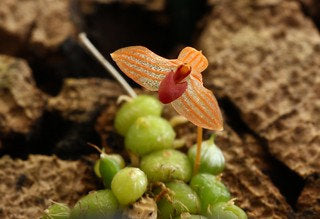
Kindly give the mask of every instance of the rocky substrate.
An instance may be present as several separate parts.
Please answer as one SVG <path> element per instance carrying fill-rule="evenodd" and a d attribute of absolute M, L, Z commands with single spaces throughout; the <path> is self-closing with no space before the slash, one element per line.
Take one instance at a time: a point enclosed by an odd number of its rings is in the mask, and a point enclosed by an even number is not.
<path fill-rule="evenodd" d="M 68 203 L 72 205 L 81 197 L 97 187 L 92 169 L 93 163 L 88 160 L 84 159 L 76 161 L 64 161 L 54 156 L 30 155 L 27 160 L 13 159 L 7 156 L 3 156 L 0 160 L 0 211 L 0 218 L 22 219 L 27 218 L 39 218 L 42 214 L 44 209 L 48 207 L 52 201 Z"/>
<path fill-rule="evenodd" d="M 319 100 L 320 75 L 318 70 L 320 66 L 320 36 L 312 22 L 303 15 L 297 2 L 289 1 L 258 1 L 254 3 L 250 1 L 224 1 L 212 11 L 212 17 L 199 41 L 200 46 L 208 57 L 211 65 L 206 76 L 206 82 L 214 88 L 218 96 L 228 98 L 240 111 L 241 117 L 250 128 L 268 141 L 270 150 L 275 156 L 303 177 L 319 171 L 320 163 L 320 154 L 319 147 L 320 133 L 319 118 L 316 116 L 320 109 Z"/>
<path fill-rule="evenodd" d="M 207 25 L 199 40 L 199 46 L 207 56 L 211 64 L 205 76 L 207 85 L 212 87 L 220 98 L 227 100 L 240 117 L 249 132 L 264 140 L 268 151 L 279 161 L 284 164 L 301 177 L 306 179 L 314 174 L 319 174 L 320 166 L 320 128 L 319 124 L 320 100 L 320 74 L 318 70 L 320 66 L 320 34 L 309 18 L 304 15 L 298 2 L 292 1 L 246 1 L 222 1 L 216 5 L 208 19 Z M 314 211 L 320 214 L 315 206 Z"/>
<path fill-rule="evenodd" d="M 34 79 L 33 79 L 31 70 L 25 60 L 15 58 L 3 55 L 0 55 L 0 113 L 1 117 L 0 124 L 0 131 L 1 135 L 8 135 L 14 133 L 26 133 L 30 132 L 34 123 L 42 114 L 42 112 L 46 103 L 46 97 L 36 86 Z"/>

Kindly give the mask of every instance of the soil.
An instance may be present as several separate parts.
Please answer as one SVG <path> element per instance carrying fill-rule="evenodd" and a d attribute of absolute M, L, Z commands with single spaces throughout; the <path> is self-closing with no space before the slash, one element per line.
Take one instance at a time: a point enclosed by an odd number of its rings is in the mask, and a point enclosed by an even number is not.
<path fill-rule="evenodd" d="M 44 209 L 54 201 L 58 201 L 66 203 L 73 206 L 77 200 L 90 191 L 98 187 L 92 171 L 93 161 L 83 159 L 75 161 L 64 161 L 54 156 L 34 155 L 30 155 L 27 160 L 13 159 L 8 156 L 3 156 L 0 161 L 0 166 L 1 170 L 0 175 L 1 182 L 0 189 L 0 214 L 1 218 L 38 218 L 42 214 Z"/>
<path fill-rule="evenodd" d="M 88 146 L 87 142 L 107 147 L 111 151 L 122 151 L 123 139 L 113 129 L 113 118 L 119 106 L 116 102 L 118 97 L 125 94 L 122 88 L 107 74 L 99 64 L 82 49 L 76 38 L 76 32 L 84 31 L 109 61 L 109 53 L 123 46 L 144 45 L 164 57 L 174 58 L 183 46 L 190 45 L 202 51 L 209 61 L 209 67 L 203 74 L 205 85 L 213 91 L 222 109 L 224 120 L 224 131 L 217 134 L 216 142 L 226 157 L 226 168 L 221 178 L 236 199 L 235 203 L 245 210 L 250 218 L 319 218 L 320 208 L 320 45 L 318 0 L 232 0 L 150 1 L 74 0 L 44 1 L 39 4 L 31 0 L 5 0 L 0 2 L 0 218 L 38 218 L 51 201 L 63 202 L 72 206 L 81 197 L 90 191 L 102 188 L 101 182 L 93 175 L 93 164 L 98 157 L 96 151 Z M 196 139 L 196 129 L 190 122 L 176 126 L 177 137 L 185 140 L 187 148 L 193 145 Z M 164 117 L 169 119 L 177 114 L 170 106 L 165 106 Z M 138 93 L 147 93 L 127 78 Z M 205 129 L 203 138 L 207 138 L 213 133 Z"/>

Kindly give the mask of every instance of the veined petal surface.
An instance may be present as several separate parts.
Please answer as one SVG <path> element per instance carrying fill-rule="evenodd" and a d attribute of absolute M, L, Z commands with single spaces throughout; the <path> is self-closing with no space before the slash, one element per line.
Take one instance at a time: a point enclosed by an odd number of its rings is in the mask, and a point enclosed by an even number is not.
<path fill-rule="evenodd" d="M 192 71 L 191 74 L 192 74 L 196 77 L 203 71 L 208 67 L 208 61 L 206 57 L 202 54 L 202 52 L 195 49 L 191 47 L 185 47 L 180 53 L 177 59 L 184 63 L 186 63 L 191 66 Z"/>
<path fill-rule="evenodd" d="M 157 91 L 159 87 L 160 83 L 165 77 L 171 71 L 175 72 L 180 64 L 182 63 L 178 60 L 172 60 L 166 59 L 154 53 L 145 47 L 139 46 L 133 46 L 120 49 L 111 54 L 112 58 L 123 72 L 137 83 L 149 90 L 153 91 Z"/>
<path fill-rule="evenodd" d="M 217 101 L 212 92 L 204 87 L 201 81 L 200 81 L 191 74 L 187 81 L 188 85 L 187 89 L 182 96 L 177 99 L 171 103 L 174 108 L 178 113 L 186 118 L 191 122 L 196 125 L 203 128 L 220 131 L 223 130 L 223 122 L 221 112 L 218 105 Z"/>

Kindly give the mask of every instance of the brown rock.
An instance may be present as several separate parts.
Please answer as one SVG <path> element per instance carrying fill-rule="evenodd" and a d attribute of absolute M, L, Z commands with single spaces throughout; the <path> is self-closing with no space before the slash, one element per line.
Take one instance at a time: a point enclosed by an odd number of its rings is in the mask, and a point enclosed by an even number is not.
<path fill-rule="evenodd" d="M 304 188 L 298 200 L 298 209 L 301 214 L 309 217 L 313 216 L 313 218 L 317 218 L 320 214 L 320 176 L 318 175 L 314 175 L 308 179 Z"/>
<path fill-rule="evenodd" d="M 291 112 L 281 117 L 272 125 L 268 129 L 261 133 L 268 139 L 269 143 L 270 152 L 275 155 L 282 161 L 291 168 L 296 171 L 302 176 L 306 177 L 314 173 L 320 173 L 320 117 L 316 115 L 320 115 L 320 82 L 318 88 L 319 92 L 314 89 L 314 95 L 304 100 Z"/>
<path fill-rule="evenodd" d="M 6 42 L 1 45 L 0 52 L 10 54 L 14 53 L 26 47 L 32 47 L 37 53 L 42 53 L 46 50 L 52 50 L 56 48 L 69 36 L 74 32 L 74 28 L 70 18 L 69 0 L 58 0 L 54 1 L 50 0 L 35 1 L 31 0 L 1 0 L 0 15 L 0 38 L 1 42 Z"/>
<path fill-rule="evenodd" d="M 219 134 L 216 139 L 216 143 L 222 150 L 226 160 L 226 167 L 222 176 L 222 180 L 230 190 L 233 198 L 236 198 L 236 204 L 246 211 L 250 219 L 251 218 L 288 218 L 288 216 L 292 214 L 292 210 L 277 188 L 273 184 L 269 177 L 262 172 L 262 167 L 267 168 L 268 164 L 263 162 L 261 155 L 257 152 L 262 150 L 260 145 L 250 136 L 246 136 L 242 141 L 230 128 L 226 127 L 225 131 Z"/>
<path fill-rule="evenodd" d="M 65 119 L 81 123 L 89 121 L 99 109 L 106 105 L 114 104 L 119 95 L 123 94 L 123 92 L 119 85 L 116 82 L 98 78 L 91 78 L 87 79 L 65 79 L 63 87 L 59 95 L 48 100 L 48 109 L 51 111 L 58 111 Z"/>
<path fill-rule="evenodd" d="M 62 161 L 55 157 L 51 157 L 40 155 L 31 155 L 28 160 L 12 159 L 6 155 L 0 159 L 0 217 L 9 219 L 39 218 L 43 212 L 50 204 L 50 200 L 66 203 L 72 206 L 78 199 L 89 191 L 95 188 L 94 183 L 89 178 L 93 178 L 91 174 L 93 170 L 84 163 L 80 161 Z"/>
<path fill-rule="evenodd" d="M 101 140 L 102 147 L 106 149 L 106 151 L 110 153 L 110 145 L 107 145 L 107 140 L 111 132 L 112 134 L 116 133 L 114 127 L 114 118 L 117 110 L 117 106 L 113 105 L 109 105 L 111 106 L 107 106 L 99 115 L 96 121 L 95 125 L 95 129 L 99 135 Z M 121 136 L 116 136 L 119 137 Z"/>
<path fill-rule="evenodd" d="M 320 109 L 318 104 L 311 106 L 308 102 L 313 103 L 319 99 L 319 89 L 320 74 L 318 70 L 320 66 L 320 37 L 318 32 L 310 21 L 302 13 L 298 3 L 293 1 L 269 0 L 250 1 L 246 0 L 228 0 L 220 2 L 214 9 L 209 22 L 199 42 L 200 46 L 209 60 L 209 75 L 205 75 L 207 84 L 216 90 L 217 96 L 224 96 L 230 99 L 239 109 L 244 120 L 254 131 L 268 140 L 270 150 L 276 157 L 302 176 L 308 175 L 319 170 L 320 166 L 320 151 L 317 143 L 320 135 L 319 125 L 310 119 L 311 115 L 314 120 Z M 293 137 L 294 133 L 301 133 L 304 131 L 302 139 L 298 142 L 296 140 L 298 136 Z M 275 133 L 281 130 L 281 134 Z"/>
<path fill-rule="evenodd" d="M 28 38 L 30 33 L 29 32 L 32 28 L 34 20 L 35 20 L 37 15 L 36 11 L 37 11 L 35 2 L 31 0 L 22 0 L 18 1 L 10 0 L 1 0 L 0 15 L 0 42 L 7 42 L 1 44 L 0 53 L 13 53 L 17 51 Z"/>
<path fill-rule="evenodd" d="M 33 2 L 37 5 L 38 15 L 35 21 L 34 27 L 31 34 L 30 41 L 31 46 L 39 52 L 43 52 L 46 50 L 50 50 L 55 49 L 68 37 L 72 35 L 74 31 L 74 27 L 71 21 L 71 15 L 70 0 L 43 0 L 39 2 Z"/>
<path fill-rule="evenodd" d="M 25 134 L 29 132 L 35 122 L 42 114 L 46 99 L 43 93 L 38 90 L 32 77 L 31 71 L 26 62 L 23 60 L 7 56 L 0 56 L 0 128 L 0 133 L 6 135 L 13 132 Z"/>

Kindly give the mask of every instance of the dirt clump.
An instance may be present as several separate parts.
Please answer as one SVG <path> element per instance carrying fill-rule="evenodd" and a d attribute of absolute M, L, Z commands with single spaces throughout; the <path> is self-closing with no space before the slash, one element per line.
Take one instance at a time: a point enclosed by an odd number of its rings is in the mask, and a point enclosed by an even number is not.
<path fill-rule="evenodd" d="M 300 211 L 302 215 L 306 215 L 315 218 L 320 215 L 320 204 L 319 206 L 320 198 L 320 174 L 316 174 L 309 177 L 306 182 L 306 185 L 303 190 L 298 200 L 298 207 L 299 213 Z"/>
<path fill-rule="evenodd" d="M 44 0 L 40 1 L 28 0 L 1 0 L 0 15 L 1 16 L 0 23 L 0 41 L 5 42 L 0 48 L 0 52 L 8 54 L 15 54 L 25 49 L 29 49 L 39 54 L 43 54 L 49 51 L 54 50 L 68 37 L 74 33 L 74 26 L 71 21 L 70 4 L 71 1 L 67 0 Z"/>
<path fill-rule="evenodd" d="M 46 102 L 46 96 L 39 90 L 37 88 L 30 69 L 26 61 L 8 56 L 1 55 L 0 58 L 0 119 L 0 135 L 5 136 L 9 135 L 13 133 L 26 134 L 30 132 L 34 124 L 42 115 Z"/>
<path fill-rule="evenodd" d="M 28 218 L 39 218 L 43 212 L 50 204 L 50 200 L 66 203 L 71 206 L 82 196 L 86 194 L 91 190 L 95 189 L 96 186 L 91 165 L 84 160 L 72 161 L 63 161 L 54 156 L 30 155 L 27 160 L 13 159 L 8 156 L 0 157 L 0 218 L 7 218 L 17 219 Z"/>
<path fill-rule="evenodd" d="M 115 104 L 116 100 L 119 95 L 123 94 L 123 91 L 118 84 L 106 79 L 97 78 L 93 78 L 75 79 L 69 78 L 64 80 L 63 86 L 58 96 L 50 98 L 48 101 L 48 110 L 58 112 L 64 119 L 80 123 L 89 121 L 104 107 L 111 104 Z"/>
<path fill-rule="evenodd" d="M 226 184 L 230 191 L 232 196 L 236 198 L 236 204 L 246 211 L 250 219 L 251 218 L 286 218 L 292 215 L 293 211 L 278 189 L 273 183 L 269 177 L 263 172 L 269 168 L 267 163 L 261 159 L 263 155 L 261 152 L 261 145 L 251 136 L 242 137 L 242 139 L 237 136 L 233 130 L 228 127 L 225 127 L 225 131 L 217 136 L 216 143 L 222 150 L 226 160 L 226 166 L 224 171 L 222 174 L 222 182 Z"/>

